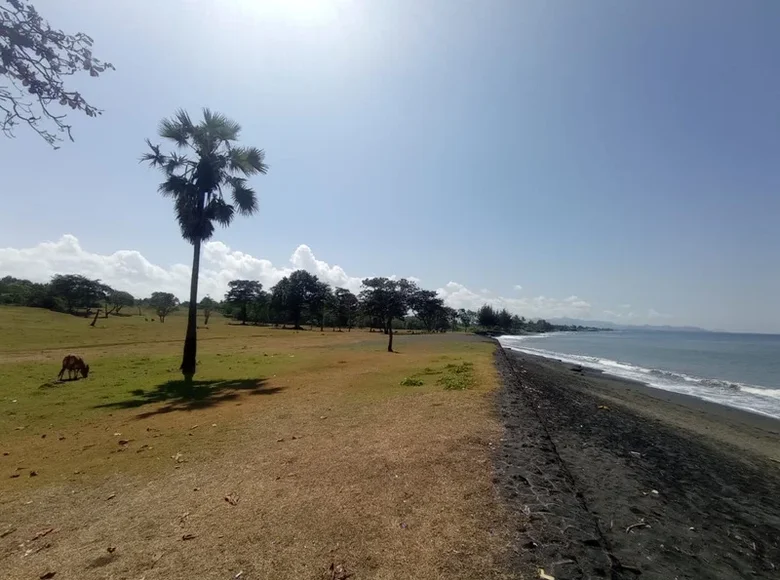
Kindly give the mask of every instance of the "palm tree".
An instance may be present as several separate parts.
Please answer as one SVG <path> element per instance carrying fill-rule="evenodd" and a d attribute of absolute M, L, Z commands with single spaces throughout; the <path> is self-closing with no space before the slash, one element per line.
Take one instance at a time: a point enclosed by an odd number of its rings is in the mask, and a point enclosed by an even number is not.
<path fill-rule="evenodd" d="M 162 171 L 166 177 L 159 187 L 161 195 L 173 198 L 175 213 L 183 238 L 192 244 L 194 249 L 187 328 L 180 370 L 190 385 L 196 369 L 197 337 L 197 296 L 201 243 L 214 235 L 215 223 L 228 227 L 236 213 L 249 216 L 257 211 L 257 199 L 255 193 L 247 184 L 246 177 L 259 173 L 266 174 L 268 167 L 264 162 L 265 152 L 253 147 L 240 147 L 235 144 L 240 132 L 239 124 L 218 113 L 203 109 L 203 121 L 195 125 L 185 111 L 180 110 L 172 118 L 161 121 L 159 128 L 160 137 L 172 141 L 180 152 L 163 153 L 160 146 L 145 140 L 150 150 L 142 156 L 141 160 Z M 229 191 L 231 196 L 229 203 L 223 194 Z"/>

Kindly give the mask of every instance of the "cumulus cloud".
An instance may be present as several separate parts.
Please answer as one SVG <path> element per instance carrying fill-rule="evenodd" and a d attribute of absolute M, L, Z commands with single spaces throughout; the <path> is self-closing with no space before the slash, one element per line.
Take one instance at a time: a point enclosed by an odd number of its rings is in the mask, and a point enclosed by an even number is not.
<path fill-rule="evenodd" d="M 189 265 L 177 264 L 165 267 L 152 263 L 136 250 L 122 250 L 109 254 L 94 253 L 83 248 L 75 236 L 65 235 L 55 242 L 44 242 L 28 249 L 0 248 L 0 273 L 38 281 L 46 281 L 56 274 L 80 273 L 141 297 L 150 295 L 154 291 L 169 291 L 182 298 L 187 297 L 191 270 Z M 269 261 L 231 248 L 222 242 L 210 241 L 203 245 L 200 284 L 200 296 L 210 295 L 217 299 L 224 295 L 229 281 L 235 279 L 251 279 L 259 281 L 268 289 L 296 269 L 307 270 L 333 286 L 346 288 L 358 293 L 363 276 L 349 276 L 342 267 L 317 259 L 310 247 L 303 244 L 297 247 L 290 257 L 289 264 L 278 266 Z M 501 297 L 485 288 L 475 292 L 460 283 L 452 281 L 436 291 L 450 307 L 476 310 L 485 303 L 531 318 L 550 318 L 566 316 L 587 317 L 591 310 L 591 304 L 575 295 L 560 299 L 543 296 L 515 298 Z M 407 277 L 419 283 L 419 278 Z"/>
<path fill-rule="evenodd" d="M 522 291 L 523 287 L 523 286 L 518 284 L 513 287 L 515 291 Z"/>
<path fill-rule="evenodd" d="M 557 299 L 544 296 L 529 298 L 511 298 L 496 296 L 492 293 L 483 289 L 478 292 L 472 291 L 463 285 L 456 282 L 450 281 L 447 285 L 437 290 L 438 295 L 450 306 L 454 308 L 462 308 L 476 310 L 485 303 L 498 308 L 504 308 L 513 313 L 532 318 L 580 317 L 589 315 L 591 310 L 591 304 L 575 295 L 564 299 Z"/>

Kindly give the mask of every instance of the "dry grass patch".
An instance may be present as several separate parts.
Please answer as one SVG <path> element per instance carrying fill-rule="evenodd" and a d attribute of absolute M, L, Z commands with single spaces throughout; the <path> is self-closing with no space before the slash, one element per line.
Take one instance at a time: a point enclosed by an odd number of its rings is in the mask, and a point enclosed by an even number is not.
<path fill-rule="evenodd" d="M 365 333 L 301 333 L 228 327 L 223 338 L 202 343 L 200 379 L 207 382 L 198 405 L 175 394 L 176 349 L 137 353 L 102 346 L 105 358 L 94 357 L 95 377 L 34 395 L 49 367 L 27 361 L 25 378 L 12 387 L 17 403 L 10 404 L 3 391 L 2 450 L 11 454 L 0 458 L 0 535 L 0 563 L 0 578 L 36 578 L 48 571 L 58 572 L 56 578 L 190 579 L 195 578 L 320 579 L 352 573 L 351 578 L 508 578 L 499 565 L 508 540 L 491 481 L 491 449 L 501 435 L 491 395 L 497 381 L 491 358 L 492 344 L 454 335 L 404 337 L 398 341 L 399 355 L 383 352 L 384 336 Z M 471 388 L 449 392 L 436 382 L 450 364 L 470 363 Z M 408 376 L 421 376 L 424 385 L 411 387 L 399 384 Z M 111 365 L 120 365 L 123 372 L 106 376 Z M 0 365 L 0 376 L 11 377 L 7 363 Z M 245 329 L 257 335 L 246 341 Z M 20 477 L 10 478 L 21 465 Z M 6 415 L 12 404 L 17 414 Z"/>

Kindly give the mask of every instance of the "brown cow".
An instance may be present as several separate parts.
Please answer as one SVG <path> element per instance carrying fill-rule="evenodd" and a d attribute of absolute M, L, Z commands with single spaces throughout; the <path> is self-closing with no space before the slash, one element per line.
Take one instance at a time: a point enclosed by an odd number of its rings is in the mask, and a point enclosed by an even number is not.
<path fill-rule="evenodd" d="M 68 379 L 78 378 L 79 371 L 84 378 L 88 378 L 89 369 L 89 365 L 86 365 L 81 357 L 71 354 L 69 354 L 63 358 L 61 371 L 59 372 L 58 379 L 62 380 L 64 372 L 68 370 Z"/>

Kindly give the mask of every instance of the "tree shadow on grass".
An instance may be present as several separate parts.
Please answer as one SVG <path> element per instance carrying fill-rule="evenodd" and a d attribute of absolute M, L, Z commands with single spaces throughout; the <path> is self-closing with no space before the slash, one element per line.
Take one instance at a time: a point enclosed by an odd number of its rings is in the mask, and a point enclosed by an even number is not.
<path fill-rule="evenodd" d="M 267 387 L 267 379 L 245 379 L 241 380 L 220 380 L 194 381 L 189 385 L 183 380 L 170 381 L 160 384 L 152 390 L 139 389 L 131 391 L 133 397 L 122 401 L 97 405 L 93 408 L 130 409 L 152 404 L 167 403 L 157 409 L 139 414 L 135 418 L 144 419 L 156 415 L 177 411 L 189 411 L 211 407 L 227 402 L 236 400 L 243 395 L 268 395 L 277 393 L 283 389 L 279 387 Z"/>

